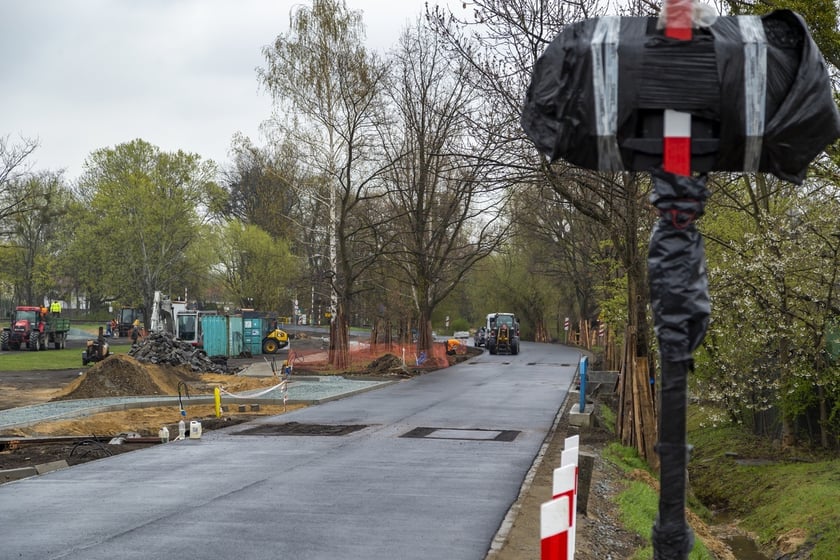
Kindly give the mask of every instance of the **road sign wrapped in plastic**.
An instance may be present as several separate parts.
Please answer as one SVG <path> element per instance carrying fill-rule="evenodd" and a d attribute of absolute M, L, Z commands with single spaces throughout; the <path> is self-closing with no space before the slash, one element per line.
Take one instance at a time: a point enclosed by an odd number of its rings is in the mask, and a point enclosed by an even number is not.
<path fill-rule="evenodd" d="M 800 15 L 788 10 L 777 10 L 765 16 L 718 17 L 710 26 L 695 29 L 692 40 L 682 41 L 665 37 L 657 27 L 657 19 L 610 16 L 585 20 L 567 27 L 555 38 L 537 62 L 523 108 L 521 125 L 540 151 L 553 161 L 561 158 L 580 167 L 603 171 L 648 171 L 662 164 L 663 110 L 670 109 L 691 114 L 691 169 L 698 172 L 717 171 L 767 172 L 797 184 L 803 181 L 809 163 L 831 142 L 840 136 L 840 122 L 824 60 Z"/>

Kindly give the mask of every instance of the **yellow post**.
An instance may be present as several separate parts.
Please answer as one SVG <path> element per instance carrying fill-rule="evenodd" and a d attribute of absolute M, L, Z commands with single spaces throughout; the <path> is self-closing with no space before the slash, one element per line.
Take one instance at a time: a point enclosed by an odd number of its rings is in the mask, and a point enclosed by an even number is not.
<path fill-rule="evenodd" d="M 221 418 L 221 398 L 220 389 L 216 386 L 214 389 L 215 413 L 217 418 Z"/>

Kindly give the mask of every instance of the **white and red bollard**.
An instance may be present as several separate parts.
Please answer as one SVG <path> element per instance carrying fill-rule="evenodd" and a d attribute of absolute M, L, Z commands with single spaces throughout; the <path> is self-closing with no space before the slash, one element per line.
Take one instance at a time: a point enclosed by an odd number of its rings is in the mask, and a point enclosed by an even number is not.
<path fill-rule="evenodd" d="M 554 470 L 552 500 L 541 505 L 541 560 L 573 560 L 575 549 L 575 519 L 578 485 L 579 436 L 571 436 L 565 440 L 564 449 L 561 456 L 561 466 Z"/>
<path fill-rule="evenodd" d="M 541 560 L 568 560 L 571 554 L 569 546 L 569 519 L 571 507 L 570 500 L 567 496 L 561 496 L 541 505 L 540 531 L 541 545 Z"/>

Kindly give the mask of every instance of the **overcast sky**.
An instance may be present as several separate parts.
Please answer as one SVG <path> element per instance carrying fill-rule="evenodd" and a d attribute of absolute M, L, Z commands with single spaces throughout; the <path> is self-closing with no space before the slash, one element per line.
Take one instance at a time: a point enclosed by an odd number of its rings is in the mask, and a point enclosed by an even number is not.
<path fill-rule="evenodd" d="M 18 143 L 21 136 L 38 140 L 40 146 L 29 160 L 35 170 L 65 170 L 66 179 L 76 180 L 89 153 L 140 138 L 166 151 L 185 150 L 226 165 L 233 135 L 240 131 L 262 146 L 259 124 L 270 116 L 270 98 L 258 87 L 255 69 L 265 64 L 260 50 L 288 28 L 290 9 L 305 0 L 0 0 L 0 50 L 3 60 L 0 87 L 0 136 L 8 136 L 11 143 Z M 345 0 L 349 8 L 362 11 L 370 47 L 383 52 L 396 44 L 400 31 L 423 12 L 425 0 Z"/>

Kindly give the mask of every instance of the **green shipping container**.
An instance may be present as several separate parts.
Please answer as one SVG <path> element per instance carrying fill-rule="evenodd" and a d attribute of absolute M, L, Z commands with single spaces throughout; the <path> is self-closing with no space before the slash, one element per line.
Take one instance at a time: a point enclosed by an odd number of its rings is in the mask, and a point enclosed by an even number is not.
<path fill-rule="evenodd" d="M 244 350 L 244 341 L 243 318 L 240 316 L 228 316 L 228 356 L 233 357 L 240 356 Z"/>
<path fill-rule="evenodd" d="M 228 338 L 227 331 L 227 317 L 219 315 L 206 315 L 201 318 L 201 322 L 203 337 L 203 347 L 208 356 L 229 356 L 227 342 Z"/>
<path fill-rule="evenodd" d="M 263 326 L 263 322 L 262 318 L 243 318 L 243 351 L 249 352 L 253 355 L 258 355 L 262 353 Z"/>

